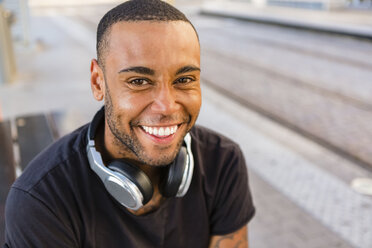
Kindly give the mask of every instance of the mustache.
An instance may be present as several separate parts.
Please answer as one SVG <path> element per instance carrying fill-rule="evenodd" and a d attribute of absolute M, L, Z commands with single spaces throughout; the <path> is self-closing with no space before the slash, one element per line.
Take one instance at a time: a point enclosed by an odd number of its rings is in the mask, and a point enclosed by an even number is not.
<path fill-rule="evenodd" d="M 170 123 L 189 123 L 191 120 L 191 116 L 189 115 L 185 115 L 175 114 L 173 115 L 156 115 L 149 117 L 143 118 L 145 119 L 135 120 L 131 121 L 130 124 L 131 126 L 148 125 L 169 124 Z"/>

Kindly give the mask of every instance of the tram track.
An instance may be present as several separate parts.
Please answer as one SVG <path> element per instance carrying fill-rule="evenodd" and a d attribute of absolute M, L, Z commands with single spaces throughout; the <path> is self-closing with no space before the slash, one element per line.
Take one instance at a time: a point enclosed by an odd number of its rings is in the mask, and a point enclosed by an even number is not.
<path fill-rule="evenodd" d="M 230 66 L 249 67 L 255 70 L 259 71 L 264 74 L 268 74 L 278 78 L 284 83 L 302 87 L 321 95 L 327 97 L 333 98 L 343 102 L 347 102 L 361 109 L 368 111 L 372 111 L 372 104 L 353 97 L 347 96 L 341 93 L 322 87 L 320 87 L 315 84 L 302 79 L 296 78 L 272 68 L 268 68 L 267 66 L 260 65 L 256 63 L 245 60 L 235 56 L 228 55 L 218 50 L 212 50 L 204 47 L 203 53 L 207 56 L 219 57 L 227 61 Z"/>
<path fill-rule="evenodd" d="M 257 113 L 286 128 L 291 130 L 300 135 L 318 144 L 332 152 L 342 157 L 355 164 L 356 164 L 369 171 L 372 172 L 372 163 L 363 159 L 348 151 L 311 132 L 294 124 L 281 116 L 261 107 L 260 105 L 248 100 L 248 99 L 226 89 L 216 84 L 204 77 L 202 77 L 202 82 L 207 84 L 210 87 L 241 105 L 250 109 Z"/>
<path fill-rule="evenodd" d="M 372 172 L 372 156 L 368 155 L 369 151 L 368 147 L 372 147 L 372 133 L 363 133 L 363 128 L 359 129 L 358 124 L 365 128 L 372 119 L 372 105 L 356 99 L 312 85 L 271 69 L 267 68 L 223 54 L 221 52 L 204 49 L 205 56 L 208 60 L 203 66 L 202 81 L 211 87 L 242 105 L 294 131 L 352 162 Z M 234 75 L 230 82 L 225 79 L 230 78 L 222 75 L 229 70 Z M 266 77 L 247 78 L 253 71 Z M 365 136 L 371 137 L 371 141 L 367 141 L 365 145 L 361 145 Z M 314 107 L 309 106 L 309 99 L 314 99 Z M 241 90 L 232 83 L 241 85 Z M 303 95 L 304 100 L 302 103 L 299 95 Z M 265 86 L 269 92 L 265 96 Z M 276 90 L 280 96 L 276 98 L 275 94 Z M 348 110 L 353 116 L 348 116 Z M 282 97 L 283 92 L 288 95 Z M 228 67 L 223 70 L 221 66 Z M 344 108 L 349 109 L 343 113 Z M 337 125 L 339 121 L 342 125 Z"/>
<path fill-rule="evenodd" d="M 228 37 L 234 37 L 234 39 L 239 39 L 240 42 L 249 43 L 254 43 L 271 48 L 275 48 L 286 51 L 298 53 L 303 55 L 323 59 L 332 62 L 345 65 L 363 69 L 372 70 L 372 62 L 363 61 L 354 58 L 343 56 L 337 55 L 328 51 L 324 51 L 315 50 L 312 48 L 307 47 L 302 44 L 297 44 L 294 42 L 290 42 L 277 39 L 276 40 L 272 39 L 265 38 L 258 35 L 254 36 L 249 32 L 241 32 L 237 33 L 230 29 L 222 28 L 216 31 L 216 33 L 224 33 L 228 35 Z M 303 33 L 309 33 L 309 30 L 304 30 Z M 260 24 L 263 25 L 269 25 L 267 24 Z"/>

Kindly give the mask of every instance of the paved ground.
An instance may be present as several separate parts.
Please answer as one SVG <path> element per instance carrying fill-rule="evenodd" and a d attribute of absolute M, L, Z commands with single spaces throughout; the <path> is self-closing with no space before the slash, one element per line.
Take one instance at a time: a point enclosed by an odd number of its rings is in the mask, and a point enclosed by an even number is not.
<path fill-rule="evenodd" d="M 224 133 L 238 142 L 242 147 L 247 159 L 248 167 L 252 172 L 252 188 L 257 191 L 254 195 L 257 199 L 258 216 L 252 223 L 252 243 L 260 247 L 272 247 L 273 242 L 279 247 L 369 247 L 372 243 L 372 235 L 370 231 L 372 198 L 360 196 L 351 190 L 345 177 L 339 177 L 339 173 L 330 173 L 326 168 L 337 164 L 337 170 L 349 175 L 367 176 L 371 174 L 332 153 L 320 146 L 268 120 L 206 87 L 203 111 L 200 117 L 200 122 Z"/>
<path fill-rule="evenodd" d="M 348 185 L 351 179 L 358 176 L 371 176 L 369 172 L 356 166 L 349 161 L 308 140 L 288 129 L 276 124 L 205 85 L 203 89 L 204 101 L 199 123 L 221 131 L 239 142 L 244 151 L 250 173 L 251 184 L 258 213 L 250 225 L 250 238 L 252 247 L 305 248 L 357 247 L 366 248 L 372 246 L 372 235 L 370 227 L 372 220 L 372 198 L 359 195 L 350 189 Z M 64 130 L 70 130 L 79 124 L 88 121 L 99 105 L 91 96 L 89 84 L 89 59 L 94 56 L 94 29 L 92 24 L 108 6 L 94 7 L 89 8 L 49 9 L 34 10 L 32 20 L 33 46 L 25 48 L 18 44 L 16 51 L 18 60 L 19 78 L 13 85 L 0 85 L 0 98 L 5 118 L 22 114 L 56 110 L 62 110 L 69 114 L 74 122 L 65 123 Z M 210 50 L 216 47 L 208 47 L 203 55 L 205 62 L 211 61 L 215 63 L 220 57 Z M 215 25 L 217 21 L 208 19 L 199 19 L 198 25 L 205 30 L 210 24 Z M 217 47 L 219 42 L 224 42 L 226 37 L 220 35 L 214 39 Z M 231 67 L 225 74 L 230 75 L 235 73 Z M 212 33 L 205 32 L 206 37 L 213 38 Z M 231 38 L 237 37 L 232 31 Z M 268 48 L 258 50 L 262 53 Z"/>

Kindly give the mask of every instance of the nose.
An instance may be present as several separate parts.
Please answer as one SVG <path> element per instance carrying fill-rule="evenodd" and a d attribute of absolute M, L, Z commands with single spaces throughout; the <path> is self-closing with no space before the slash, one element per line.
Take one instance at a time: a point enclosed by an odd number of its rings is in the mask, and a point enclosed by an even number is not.
<path fill-rule="evenodd" d="M 164 86 L 161 86 L 154 92 L 152 105 L 151 106 L 151 110 L 155 113 L 157 113 L 165 115 L 169 115 L 175 112 L 180 109 L 180 105 L 177 101 L 177 93 L 175 89 L 171 86 L 166 85 L 168 86 L 162 85 Z"/>

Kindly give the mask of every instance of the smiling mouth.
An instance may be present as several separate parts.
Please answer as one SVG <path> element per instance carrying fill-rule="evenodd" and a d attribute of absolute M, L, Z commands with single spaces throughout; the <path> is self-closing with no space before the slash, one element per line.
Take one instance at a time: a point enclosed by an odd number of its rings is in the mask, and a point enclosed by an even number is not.
<path fill-rule="evenodd" d="M 161 138 L 167 137 L 172 135 L 176 133 L 178 129 L 178 125 L 174 125 L 170 126 L 158 127 L 150 126 L 141 126 L 142 129 L 148 134 Z"/>

